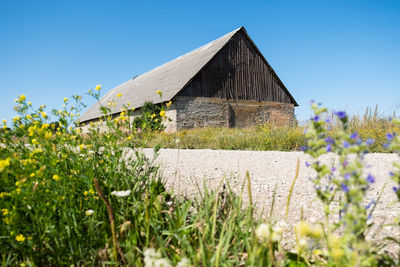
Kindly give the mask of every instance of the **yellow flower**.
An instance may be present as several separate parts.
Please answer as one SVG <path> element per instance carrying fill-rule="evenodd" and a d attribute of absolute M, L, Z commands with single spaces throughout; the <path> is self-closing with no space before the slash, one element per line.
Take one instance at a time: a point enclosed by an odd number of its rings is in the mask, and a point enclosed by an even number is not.
<path fill-rule="evenodd" d="M 161 117 L 165 117 L 165 111 L 163 109 L 161 112 L 160 110 L 160 115 Z"/>
<path fill-rule="evenodd" d="M 132 139 L 132 136 L 130 135 L 125 139 L 130 140 Z"/>
<path fill-rule="evenodd" d="M 16 241 L 20 242 L 24 242 L 25 241 L 25 237 L 21 234 L 20 234 L 16 236 L 15 239 Z"/>
<path fill-rule="evenodd" d="M 118 93 L 117 96 L 119 98 L 123 95 L 120 93 Z"/>
<path fill-rule="evenodd" d="M 169 108 L 172 103 L 171 101 L 170 101 L 166 103 L 167 108 Z"/>
<path fill-rule="evenodd" d="M 45 138 L 48 139 L 52 137 L 52 133 L 48 131 L 45 133 Z"/>
<path fill-rule="evenodd" d="M 8 209 L 5 208 L 1 210 L 3 214 L 3 216 L 5 216 L 9 214 L 9 213 Z"/>
<path fill-rule="evenodd" d="M 4 119 L 2 120 L 3 124 L 6 124 L 8 122 Z"/>
<path fill-rule="evenodd" d="M 66 97 L 64 97 L 63 101 L 66 102 L 68 101 L 68 98 Z"/>
<path fill-rule="evenodd" d="M 5 192 L 1 192 L 0 194 L 0 198 L 1 198 L 5 197 L 9 195 L 9 193 Z"/>
<path fill-rule="evenodd" d="M 21 102 L 25 100 L 26 98 L 26 96 L 22 94 L 23 95 L 20 95 L 19 99 Z"/>
<path fill-rule="evenodd" d="M 85 196 L 89 195 L 88 194 L 87 190 L 86 192 L 85 190 L 83 194 L 85 195 L 83 196 Z"/>
<path fill-rule="evenodd" d="M 46 118 L 47 117 L 47 113 L 43 111 L 44 112 L 41 112 L 42 117 Z"/>
<path fill-rule="evenodd" d="M 4 169 L 6 167 L 10 165 L 10 159 L 8 158 L 4 160 L 0 160 L 0 171 L 1 173 Z"/>
<path fill-rule="evenodd" d="M 156 92 L 161 98 L 162 96 L 162 92 L 158 90 Z"/>
<path fill-rule="evenodd" d="M 19 116 L 15 116 L 13 119 L 14 122 L 18 122 L 21 118 Z"/>
<path fill-rule="evenodd" d="M 151 120 L 152 119 L 157 115 L 153 113 L 151 116 Z"/>
<path fill-rule="evenodd" d="M 84 144 L 80 144 L 79 147 L 81 150 L 85 148 L 85 145 Z"/>
<path fill-rule="evenodd" d="M 54 175 L 53 175 L 52 179 L 56 181 L 60 180 L 60 177 L 56 174 Z"/>
<path fill-rule="evenodd" d="M 101 85 L 99 83 L 97 86 L 96 84 L 95 90 L 99 91 L 101 89 Z"/>
<path fill-rule="evenodd" d="M 17 188 L 16 191 L 18 195 L 20 194 L 21 190 L 20 188 Z"/>
<path fill-rule="evenodd" d="M 26 119 L 30 119 L 28 120 L 32 119 L 32 117 L 29 113 L 27 116 L 26 114 Z"/>
<path fill-rule="evenodd" d="M 30 102 L 28 102 L 28 106 L 31 106 L 33 104 Z"/>

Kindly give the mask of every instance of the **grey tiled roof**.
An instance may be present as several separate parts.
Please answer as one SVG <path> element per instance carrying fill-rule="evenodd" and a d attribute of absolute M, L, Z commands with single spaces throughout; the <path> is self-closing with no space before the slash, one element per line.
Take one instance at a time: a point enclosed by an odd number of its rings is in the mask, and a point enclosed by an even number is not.
<path fill-rule="evenodd" d="M 83 122 L 98 118 L 102 115 L 99 110 L 100 102 L 105 107 L 110 100 L 115 100 L 116 106 L 112 108 L 111 113 L 119 113 L 124 104 L 131 103 L 130 107 L 138 108 L 142 106 L 146 101 L 150 101 L 156 104 L 171 100 L 176 95 L 181 91 L 184 87 L 213 57 L 230 39 L 233 35 L 242 28 L 239 28 L 215 40 L 156 68 L 116 87 L 111 90 L 101 98 L 99 103 L 97 103 L 91 107 L 81 116 L 80 121 Z M 162 91 L 162 98 L 155 92 L 158 90 Z M 123 96 L 118 98 L 118 93 Z"/>

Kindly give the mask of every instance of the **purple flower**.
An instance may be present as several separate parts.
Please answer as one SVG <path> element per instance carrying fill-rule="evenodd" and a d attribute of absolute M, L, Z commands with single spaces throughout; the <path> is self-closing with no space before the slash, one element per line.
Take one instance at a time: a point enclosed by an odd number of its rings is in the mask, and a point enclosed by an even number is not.
<path fill-rule="evenodd" d="M 391 170 L 389 173 L 390 176 L 394 176 L 395 175 Z"/>
<path fill-rule="evenodd" d="M 346 180 L 349 180 L 350 176 L 349 172 L 348 174 L 347 172 L 344 176 L 345 181 Z"/>
<path fill-rule="evenodd" d="M 348 164 L 348 161 L 346 160 L 344 160 L 342 164 L 345 168 Z"/>
<path fill-rule="evenodd" d="M 335 114 L 338 118 L 342 120 L 346 118 L 347 116 L 345 111 L 337 111 L 339 112 L 335 112 Z"/>
<path fill-rule="evenodd" d="M 394 137 L 395 136 L 391 133 L 388 133 L 386 136 L 387 140 L 389 141 L 393 139 Z"/>
<path fill-rule="evenodd" d="M 356 143 L 357 145 L 361 145 L 362 144 L 362 140 L 359 138 L 357 138 Z"/>
<path fill-rule="evenodd" d="M 325 138 L 325 142 L 328 143 L 334 144 L 335 142 L 335 140 L 331 137 L 330 136 Z"/>
<path fill-rule="evenodd" d="M 366 141 L 366 145 L 370 146 L 371 145 L 375 143 L 375 140 L 372 138 L 368 138 Z"/>
<path fill-rule="evenodd" d="M 365 207 L 365 209 L 369 209 L 371 206 L 376 204 L 377 203 L 373 200 L 371 200 Z"/>
<path fill-rule="evenodd" d="M 326 146 L 326 152 L 332 152 L 332 144 L 328 143 Z"/>
<path fill-rule="evenodd" d="M 316 102 L 314 100 L 310 100 L 310 105 L 312 105 Z"/>
<path fill-rule="evenodd" d="M 306 167 L 310 167 L 310 163 L 306 161 L 305 163 Z"/>
<path fill-rule="evenodd" d="M 349 191 L 349 189 L 347 185 L 343 183 L 342 182 L 341 187 L 342 191 L 346 193 L 350 192 Z"/>
<path fill-rule="evenodd" d="M 318 122 L 320 118 L 317 114 L 313 119 L 315 122 Z"/>
<path fill-rule="evenodd" d="M 343 141 L 343 147 L 345 148 L 347 148 L 351 145 L 347 142 L 349 141 Z"/>
<path fill-rule="evenodd" d="M 385 148 L 389 148 L 390 144 L 388 143 L 384 143 L 383 146 Z"/>
<path fill-rule="evenodd" d="M 370 174 L 369 174 L 366 179 L 367 182 L 370 183 L 374 183 L 375 181 L 375 177 Z"/>
<path fill-rule="evenodd" d="M 358 135 L 358 132 L 354 132 L 354 133 L 350 135 L 351 140 L 352 139 L 356 139 Z"/>
<path fill-rule="evenodd" d="M 331 121 L 329 118 L 325 120 L 326 123 L 330 123 Z"/>
<path fill-rule="evenodd" d="M 308 147 L 306 146 L 301 146 L 300 149 L 302 151 L 307 151 L 308 149 Z"/>
<path fill-rule="evenodd" d="M 336 167 L 332 167 L 331 170 L 331 172 L 335 172 L 337 168 Z"/>
<path fill-rule="evenodd" d="M 400 187 L 393 186 L 393 188 L 392 188 L 395 193 L 397 193 L 400 189 Z"/>

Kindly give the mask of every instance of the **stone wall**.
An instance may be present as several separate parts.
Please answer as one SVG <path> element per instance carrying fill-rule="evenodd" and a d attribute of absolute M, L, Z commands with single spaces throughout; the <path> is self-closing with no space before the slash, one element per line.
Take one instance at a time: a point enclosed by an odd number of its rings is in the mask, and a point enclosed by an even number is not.
<path fill-rule="evenodd" d="M 295 123 L 294 110 L 294 105 L 286 103 L 257 102 L 253 101 L 230 101 L 213 98 L 191 97 L 178 97 L 170 109 L 172 117 L 169 123 L 172 127 L 167 127 L 170 131 L 177 130 L 201 127 L 248 127 L 263 124 L 267 122 L 271 122 L 280 125 L 289 125 Z"/>
<path fill-rule="evenodd" d="M 164 123 L 165 128 L 165 132 L 173 132 L 184 129 L 207 127 L 235 127 L 244 128 L 271 122 L 277 125 L 290 125 L 296 122 L 294 115 L 294 105 L 286 103 L 260 102 L 243 100 L 237 101 L 230 101 L 214 98 L 192 97 L 183 97 L 181 96 L 176 98 L 174 102 L 166 112 L 167 119 Z M 140 109 L 136 109 L 130 117 L 131 124 L 136 116 L 140 116 Z M 80 126 L 85 134 L 91 125 L 88 124 Z M 101 128 L 105 128 L 102 122 Z"/>

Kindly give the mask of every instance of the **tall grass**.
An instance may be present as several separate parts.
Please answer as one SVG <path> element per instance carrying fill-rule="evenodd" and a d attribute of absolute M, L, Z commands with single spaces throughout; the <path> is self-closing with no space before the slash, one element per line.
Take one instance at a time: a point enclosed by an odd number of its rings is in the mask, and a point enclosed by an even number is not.
<path fill-rule="evenodd" d="M 155 134 L 149 145 L 161 144 L 163 148 L 177 148 L 177 140 L 179 143 L 179 147 L 185 149 L 214 149 L 237 150 L 250 150 L 265 151 L 269 150 L 284 151 L 299 151 L 305 144 L 305 139 L 304 130 L 309 126 L 309 122 L 305 122 L 304 125 L 290 126 L 282 126 L 270 124 L 242 129 L 221 127 L 222 128 L 201 128 L 182 130 L 175 133 L 161 133 Z M 386 132 L 393 132 L 400 133 L 400 128 L 390 122 L 388 118 L 381 116 L 376 110 L 373 114 L 368 108 L 363 116 L 355 115 L 349 118 L 349 124 L 348 131 L 353 133 L 358 132 L 364 141 L 371 137 L 376 141 L 371 147 L 371 152 L 389 152 L 384 146 L 387 142 L 386 137 Z M 329 123 L 331 136 L 336 139 L 340 138 L 338 133 L 340 129 L 339 125 L 334 116 L 330 113 L 331 122 Z"/>

